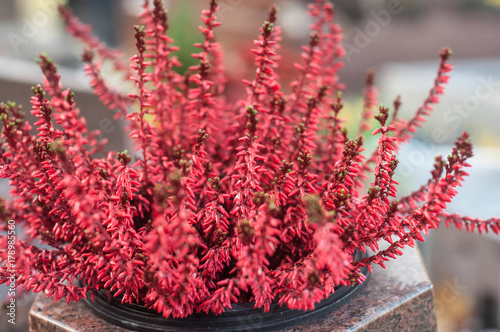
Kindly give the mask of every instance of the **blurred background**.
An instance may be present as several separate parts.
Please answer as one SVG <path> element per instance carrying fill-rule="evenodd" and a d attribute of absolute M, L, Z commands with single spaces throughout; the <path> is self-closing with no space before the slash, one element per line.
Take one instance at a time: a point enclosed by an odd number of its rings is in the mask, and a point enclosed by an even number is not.
<path fill-rule="evenodd" d="M 476 148 L 469 177 L 448 210 L 478 217 L 500 216 L 500 0 L 343 0 L 334 2 L 338 11 L 337 20 L 344 27 L 346 52 L 345 67 L 341 72 L 341 81 L 347 85 L 345 117 L 355 123 L 361 111 L 363 86 L 366 71 L 371 68 L 376 72 L 375 80 L 380 92 L 380 102 L 390 106 L 398 94 L 402 99 L 401 116 L 409 118 L 424 99 L 432 85 L 439 61 L 438 53 L 444 45 L 452 48 L 455 67 L 450 83 L 433 116 L 416 136 L 412 143 L 404 145 L 399 156 L 400 164 L 397 174 L 401 194 L 408 194 L 426 182 L 436 154 L 449 154 L 454 139 L 464 130 L 469 131 Z M 92 129 L 100 129 L 112 149 L 123 149 L 126 145 L 121 123 L 113 121 L 111 112 L 105 109 L 91 93 L 80 65 L 81 46 L 66 34 L 57 13 L 57 0 L 1 0 L 0 5 L 0 101 L 13 100 L 24 105 L 29 111 L 30 87 L 42 81 L 42 76 L 34 61 L 39 53 L 46 52 L 61 68 L 63 85 L 76 91 L 75 98 Z M 435 287 L 436 312 L 440 331 L 500 331 L 500 238 L 493 235 L 484 236 L 440 228 L 431 234 L 421 248 L 428 271 Z M 275 2 L 279 5 L 279 23 L 284 29 L 280 75 L 285 82 L 294 78 L 293 63 L 300 61 L 300 45 L 307 41 L 309 19 L 306 13 L 307 1 L 220 0 L 219 18 L 223 25 L 216 30 L 226 52 L 226 63 L 232 88 L 242 88 L 239 78 L 252 75 L 253 57 L 249 50 L 270 5 Z M 124 59 L 135 53 L 132 25 L 139 23 L 135 17 L 140 10 L 141 0 L 70 0 L 66 2 L 85 23 L 92 24 L 95 33 L 105 42 L 124 51 Z M 209 1 L 201 0 L 171 0 L 165 2 L 169 10 L 171 30 L 170 34 L 183 51 L 179 56 L 186 68 L 194 62 L 189 55 L 193 50 L 192 43 L 200 40 L 198 29 L 200 9 Z M 27 295 L 18 309 L 18 324 L 6 324 L 6 316 L 1 314 L 0 331 L 27 331 L 26 318 L 33 295 Z M 0 194 L 6 195 L 8 188 L 5 181 L 0 186 Z M 5 288 L 1 288 L 0 296 L 5 296 Z"/>

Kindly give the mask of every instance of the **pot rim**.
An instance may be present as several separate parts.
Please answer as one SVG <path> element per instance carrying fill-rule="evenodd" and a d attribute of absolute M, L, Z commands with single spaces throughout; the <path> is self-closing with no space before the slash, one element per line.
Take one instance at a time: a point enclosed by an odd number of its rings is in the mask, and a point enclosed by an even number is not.
<path fill-rule="evenodd" d="M 336 287 L 334 293 L 316 304 L 314 310 L 306 311 L 290 309 L 285 305 L 280 306 L 277 301 L 272 303 L 268 312 L 264 312 L 262 308 L 254 308 L 253 302 L 239 303 L 232 304 L 232 309 L 227 309 L 222 313 L 218 315 L 211 312 L 207 313 L 195 313 L 185 318 L 165 318 L 159 313 L 140 304 L 123 304 L 118 301 L 109 301 L 107 296 L 101 292 L 97 292 L 94 301 L 90 300 L 90 296 L 83 301 L 95 315 L 115 325 L 132 330 L 148 332 L 167 331 L 184 331 L 188 330 L 207 331 L 250 331 L 254 330 L 263 331 L 271 331 L 286 328 L 319 318 L 331 312 L 352 299 L 364 288 L 371 274 L 366 267 L 360 269 L 367 279 L 361 284 L 357 283 L 352 286 L 344 286 Z M 362 257 L 367 255 L 357 252 L 357 257 L 359 253 Z"/>

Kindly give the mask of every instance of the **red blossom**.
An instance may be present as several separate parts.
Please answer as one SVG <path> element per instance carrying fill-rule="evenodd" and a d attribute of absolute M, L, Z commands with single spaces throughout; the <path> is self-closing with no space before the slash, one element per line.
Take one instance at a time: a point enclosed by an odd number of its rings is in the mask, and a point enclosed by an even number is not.
<path fill-rule="evenodd" d="M 497 218 L 483 220 L 444 211 L 464 179 L 473 148 L 466 133 L 459 137 L 448 159 L 437 158 L 429 181 L 410 195 L 395 201 L 397 182 L 393 179 L 397 165 L 397 150 L 423 122 L 442 93 L 452 66 L 448 62 L 451 51 L 443 49 L 440 66 L 432 90 L 413 118 L 406 122 L 396 114 L 401 102 L 397 98 L 391 120 L 388 107 L 380 106 L 375 119 L 380 123 L 372 134 L 379 137 L 376 150 L 366 159 L 361 134 L 367 130 L 378 98 L 371 72 L 367 78 L 363 116 L 356 138 L 351 140 L 340 116 L 343 104 L 337 72 L 343 65 L 342 33 L 330 2 L 317 0 L 308 7 L 313 20 L 309 44 L 303 48 L 303 64 L 297 64 L 297 79 L 290 83 L 290 92 L 283 88 L 278 77 L 280 31 L 276 6 L 272 6 L 252 49 L 256 68 L 254 76 L 239 86 L 248 94 L 234 103 L 226 101 L 222 47 L 216 42 L 218 1 L 209 0 L 209 9 L 202 12 L 202 43 L 195 45 L 200 51 L 192 56 L 200 61 L 183 75 L 173 70 L 180 66 L 173 40 L 168 37 L 169 21 L 161 0 L 144 1 L 141 25 L 135 27 L 136 54 L 128 67 L 65 8 L 60 9 L 69 32 L 85 44 L 84 67 L 96 95 L 128 122 L 127 131 L 135 144 L 135 152 L 104 152 L 105 141 L 97 141 L 98 132 L 89 132 L 70 91 L 64 88 L 56 66 L 46 55 L 41 55 L 38 62 L 45 77 L 43 84 L 34 86 L 31 112 L 37 119 L 33 125 L 26 121 L 20 105 L 0 103 L 1 140 L 0 147 L 0 178 L 10 179 L 10 200 L 0 200 L 0 230 L 5 231 L 11 218 L 27 229 L 27 236 L 14 243 L 17 286 L 68 301 L 77 300 L 104 288 L 124 302 L 144 303 L 167 317 L 185 317 L 195 312 L 221 313 L 235 303 L 250 301 L 267 311 L 274 300 L 293 309 L 311 310 L 317 302 L 332 294 L 336 287 L 366 280 L 359 268 L 379 264 L 402 254 L 401 248 L 423 241 L 423 235 L 444 221 L 446 225 L 499 234 L 500 222 Z M 103 61 L 111 61 L 116 69 L 135 85 L 135 91 L 126 96 L 110 87 L 100 68 Z M 0 283 L 8 282 L 9 237 L 0 236 Z M 357 262 L 353 258 L 356 251 L 366 252 L 369 247 L 374 253 Z M 384 251 L 378 247 L 382 240 L 391 243 Z M 363 186 L 369 172 L 373 175 L 367 189 Z M 73 284 L 77 279 L 85 284 L 81 287 Z"/>

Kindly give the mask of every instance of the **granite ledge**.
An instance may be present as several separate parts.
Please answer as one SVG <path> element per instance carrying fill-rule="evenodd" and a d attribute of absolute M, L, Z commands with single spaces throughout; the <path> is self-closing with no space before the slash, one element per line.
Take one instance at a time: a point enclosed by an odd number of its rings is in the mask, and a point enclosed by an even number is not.
<path fill-rule="evenodd" d="M 419 253 L 418 249 L 406 248 L 402 257 L 387 263 L 387 270 L 376 266 L 367 285 L 356 297 L 333 312 L 323 317 L 308 323 L 283 330 L 287 332 L 298 331 L 330 332 L 345 331 L 437 331 L 436 323 L 432 287 Z M 56 302 L 40 294 L 34 302 L 30 312 L 30 332 L 41 332 L 98 331 L 107 332 L 130 331 L 110 324 L 92 314 L 82 301 L 66 304 L 63 300 Z"/>

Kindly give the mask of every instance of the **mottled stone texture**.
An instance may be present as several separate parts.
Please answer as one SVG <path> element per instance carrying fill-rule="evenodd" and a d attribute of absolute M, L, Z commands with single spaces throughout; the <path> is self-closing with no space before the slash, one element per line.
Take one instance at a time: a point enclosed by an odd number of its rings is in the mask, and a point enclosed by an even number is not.
<path fill-rule="evenodd" d="M 367 285 L 358 296 L 332 313 L 320 319 L 285 331 L 289 332 L 294 331 L 334 332 L 341 331 L 382 331 L 386 332 L 393 331 L 437 331 L 435 316 L 432 287 L 418 250 L 409 248 L 404 250 L 404 254 L 396 260 L 388 262 L 385 270 L 379 267 L 374 267 L 372 275 Z"/>
<path fill-rule="evenodd" d="M 97 317 L 86 307 L 83 301 L 67 304 L 63 299 L 55 303 L 52 299 L 48 299 L 41 293 L 35 301 L 32 306 L 29 317 L 30 325 L 30 332 L 70 332 L 82 331 L 111 332 L 128 331 L 122 328 L 112 325 Z"/>
<path fill-rule="evenodd" d="M 404 255 L 396 260 L 388 262 L 386 271 L 376 266 L 366 287 L 353 299 L 333 312 L 319 319 L 283 331 L 312 331 L 316 332 L 337 331 L 356 331 L 360 332 L 371 331 L 436 331 L 432 286 L 422 262 L 418 250 L 409 248 L 404 250 Z M 30 332 L 100 331 L 106 332 L 127 331 L 121 328 L 113 326 L 94 316 L 82 302 L 66 304 L 63 300 L 55 302 L 40 295 L 34 303 L 30 313 Z"/>

